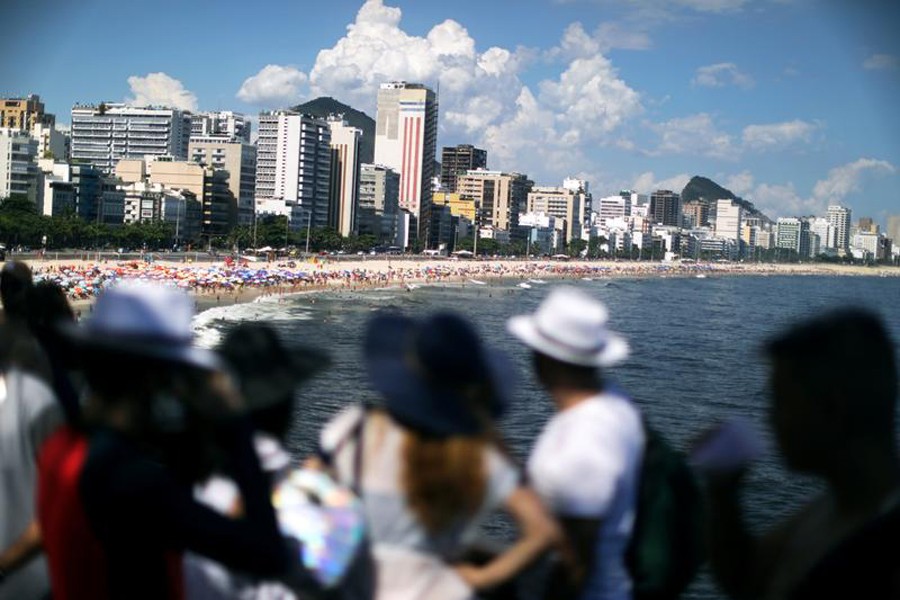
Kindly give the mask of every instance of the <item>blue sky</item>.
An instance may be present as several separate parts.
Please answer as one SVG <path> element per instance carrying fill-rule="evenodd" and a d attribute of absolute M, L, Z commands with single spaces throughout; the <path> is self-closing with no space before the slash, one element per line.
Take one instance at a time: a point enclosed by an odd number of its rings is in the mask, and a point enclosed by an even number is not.
<path fill-rule="evenodd" d="M 693 174 L 705 175 L 752 201 L 771 216 L 820 214 L 829 203 L 842 203 L 884 224 L 888 214 L 900 214 L 900 19 L 900 2 L 893 0 L 457 0 L 451 3 L 411 0 L 258 1 L 250 3 L 159 0 L 151 3 L 104 0 L 5 0 L 3 22 L 21 25 L 7 28 L 0 40 L 0 95 L 40 94 L 60 122 L 68 122 L 72 103 L 126 100 L 177 105 L 194 109 L 233 109 L 251 114 L 328 94 L 373 116 L 377 84 L 392 78 L 440 85 L 439 145 L 473 143 L 488 149 L 489 167 L 524 172 L 541 185 L 559 184 L 566 175 L 587 178 L 596 197 L 631 188 L 647 193 L 659 187 L 679 190 Z"/>

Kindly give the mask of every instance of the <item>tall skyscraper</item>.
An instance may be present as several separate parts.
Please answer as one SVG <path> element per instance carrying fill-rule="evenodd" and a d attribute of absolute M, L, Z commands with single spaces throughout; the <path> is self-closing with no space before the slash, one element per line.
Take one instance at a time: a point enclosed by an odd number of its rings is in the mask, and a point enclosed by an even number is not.
<path fill-rule="evenodd" d="M 846 254 L 849 250 L 851 215 L 851 209 L 838 205 L 832 205 L 827 208 L 826 218 L 831 226 L 834 230 L 834 236 L 833 247 L 838 249 L 839 253 Z"/>
<path fill-rule="evenodd" d="M 790 217 L 785 217 L 777 219 L 776 234 L 776 240 L 775 244 L 777 248 L 783 248 L 792 250 L 796 252 L 800 258 L 807 258 L 810 252 L 809 222 L 803 219 Z"/>
<path fill-rule="evenodd" d="M 380 85 L 377 101 L 375 144 L 375 163 L 386 165 L 400 172 L 400 208 L 409 212 L 415 220 L 415 234 L 418 239 L 427 240 L 432 194 L 432 179 L 434 175 L 438 113 L 437 98 L 432 90 L 421 84 L 401 82 L 391 82 Z"/>
<path fill-rule="evenodd" d="M 356 213 L 359 195 L 359 173 L 360 167 L 359 146 L 362 130 L 351 126 L 340 116 L 327 118 L 331 133 L 331 174 L 330 178 L 329 225 L 344 237 L 351 235 L 356 228 Z"/>
<path fill-rule="evenodd" d="M 331 164 L 331 131 L 325 119 L 289 111 L 262 112 L 259 117 L 259 136 L 257 142 L 256 202 L 258 212 L 273 212 L 290 215 L 292 230 L 304 229 L 310 222 L 312 227 L 324 227 L 328 225 L 329 184 Z"/>
<path fill-rule="evenodd" d="M 442 191 L 452 193 L 457 191 L 457 180 L 459 176 L 465 175 L 468 170 L 487 169 L 487 151 L 468 144 L 462 144 L 454 147 L 443 147 L 441 155 L 441 170 L 440 179 Z"/>
<path fill-rule="evenodd" d="M 667 190 L 657 190 L 651 194 L 650 199 L 649 217 L 656 223 L 668 226 L 682 227 L 682 206 L 680 194 Z"/>
<path fill-rule="evenodd" d="M 113 172 L 118 161 L 124 159 L 142 159 L 146 156 L 170 156 L 177 160 L 187 160 L 191 125 L 191 113 L 171 108 L 127 106 L 123 104 L 102 103 L 96 106 L 76 106 L 72 108 L 71 144 L 70 153 L 73 160 L 89 163 L 108 175 Z"/>

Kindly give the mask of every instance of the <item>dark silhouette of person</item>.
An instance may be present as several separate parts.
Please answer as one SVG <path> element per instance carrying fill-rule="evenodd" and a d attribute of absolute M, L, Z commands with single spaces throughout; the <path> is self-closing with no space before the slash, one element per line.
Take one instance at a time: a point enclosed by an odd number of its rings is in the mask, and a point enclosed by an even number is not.
<path fill-rule="evenodd" d="M 763 536 L 754 536 L 745 525 L 739 496 L 745 468 L 709 477 L 713 572 L 721 586 L 732 598 L 900 598 L 900 553 L 895 548 L 900 535 L 900 463 L 897 452 L 895 426 L 897 371 L 894 347 L 879 317 L 865 311 L 845 308 L 801 324 L 771 341 L 765 348 L 771 361 L 771 426 L 779 449 L 789 469 L 822 479 L 826 490 Z"/>

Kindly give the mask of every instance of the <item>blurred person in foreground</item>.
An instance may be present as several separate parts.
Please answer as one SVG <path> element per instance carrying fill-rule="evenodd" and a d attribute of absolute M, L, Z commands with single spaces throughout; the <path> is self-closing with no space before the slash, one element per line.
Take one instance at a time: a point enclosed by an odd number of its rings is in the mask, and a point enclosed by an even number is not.
<path fill-rule="evenodd" d="M 517 470 L 499 442 L 494 424 L 508 404 L 509 387 L 515 379 L 506 356 L 485 347 L 469 322 L 453 313 L 438 313 L 420 320 L 398 315 L 379 315 L 368 322 L 363 351 L 371 385 L 381 394 L 384 408 L 367 410 L 357 406 L 346 409 L 324 426 L 320 440 L 321 454 L 343 484 L 360 487 L 376 566 L 377 597 L 385 599 L 464 599 L 500 585 L 534 562 L 556 539 L 556 526 L 534 493 L 523 485 Z M 480 525 L 499 507 L 510 513 L 520 532 L 513 544 L 481 566 L 460 563 L 465 551 L 476 540 Z"/>
<path fill-rule="evenodd" d="M 295 417 L 295 395 L 299 385 L 326 367 L 330 361 L 325 353 L 308 348 L 286 347 L 270 324 L 250 322 L 240 324 L 229 331 L 217 349 L 227 366 L 236 377 L 246 405 L 246 410 L 255 427 L 254 447 L 271 486 L 275 486 L 295 465 L 285 447 L 288 432 Z M 195 554 L 188 554 L 185 561 L 186 597 L 211 600 L 215 598 L 268 598 L 277 593 L 279 598 L 294 597 L 288 589 L 276 582 L 261 583 L 251 578 L 229 572 L 219 564 Z M 217 473 L 198 488 L 197 498 L 223 514 L 239 517 L 243 512 L 240 491 L 228 473 Z"/>
<path fill-rule="evenodd" d="M 563 286 L 551 291 L 534 314 L 514 317 L 508 321 L 508 330 L 532 350 L 536 377 L 553 400 L 557 412 L 538 437 L 528 463 L 530 482 L 560 521 L 565 535 L 568 550 L 552 575 L 546 598 L 631 599 L 632 582 L 624 559 L 633 526 L 645 437 L 640 412 L 623 392 L 613 389 L 604 376 L 604 369 L 623 361 L 628 355 L 627 341 L 607 328 L 608 314 L 604 305 L 576 288 Z"/>
<path fill-rule="evenodd" d="M 34 376 L 34 370 L 21 367 L 21 351 L 24 346 L 46 366 L 49 352 L 59 346 L 52 341 L 51 331 L 60 320 L 74 320 L 62 290 L 47 281 L 31 285 L 30 272 L 24 264 L 17 264 L 25 269 L 12 268 L 3 275 L 4 300 L 16 317 L 1 327 L 0 338 L 3 387 L 0 411 L 0 460 L 4 477 L 2 484 L 4 521 L 0 538 L 0 599 L 40 597 L 50 589 L 44 557 L 37 558 L 42 550 L 42 536 L 34 508 L 38 476 L 37 461 L 41 447 L 60 432 L 64 413 L 59 406 L 60 397 L 54 377 L 47 382 Z M 65 386 L 67 375 L 60 370 L 60 387 L 71 391 L 71 385 Z M 22 286 L 10 285 L 10 273 Z M 52 383 L 54 389 L 49 389 L 44 383 Z M 10 579 L 5 586 L 2 579 Z M 47 359 L 40 355 L 47 352 Z"/>
<path fill-rule="evenodd" d="M 41 536 L 35 513 L 35 493 L 37 482 L 37 464 L 40 447 L 63 422 L 63 416 L 51 389 L 39 378 L 21 368 L 10 355 L 21 332 L 5 324 L 0 326 L 0 600 L 26 600 L 46 597 L 49 587 L 46 562 L 39 555 L 41 547 Z"/>
<path fill-rule="evenodd" d="M 840 310 L 803 323 L 771 341 L 766 349 L 771 362 L 771 424 L 777 444 L 789 469 L 823 479 L 827 489 L 765 535 L 757 536 L 748 532 L 739 498 L 746 466 L 707 471 L 711 516 L 712 568 L 722 588 L 733 598 L 795 599 L 832 598 L 900 598 L 900 469 L 896 445 L 895 421 L 897 386 L 897 371 L 894 347 L 878 317 L 860 310 Z"/>
<path fill-rule="evenodd" d="M 70 326 L 65 333 L 75 349 L 90 392 L 85 408 L 86 444 L 75 439 L 44 451 L 41 458 L 41 484 L 39 508 L 55 598 L 183 598 L 182 552 L 190 549 L 231 567 L 263 576 L 275 576 L 286 567 L 287 550 L 278 531 L 266 481 L 253 448 L 251 423 L 243 413 L 242 398 L 224 373 L 216 353 L 192 346 L 193 302 L 178 289 L 132 283 L 111 288 L 99 297 L 91 317 L 83 326 Z M 228 518 L 193 500 L 192 486 L 220 464 L 233 475 L 243 498 L 243 516 L 239 519 Z"/>
<path fill-rule="evenodd" d="M 30 329 L 29 316 L 34 285 L 32 272 L 28 264 L 18 261 L 12 261 L 4 264 L 0 272 L 0 299 L 3 305 L 3 322 L 7 329 L 6 352 L 10 363 L 48 382 L 52 379 L 51 370 L 46 357 L 38 341 Z"/>

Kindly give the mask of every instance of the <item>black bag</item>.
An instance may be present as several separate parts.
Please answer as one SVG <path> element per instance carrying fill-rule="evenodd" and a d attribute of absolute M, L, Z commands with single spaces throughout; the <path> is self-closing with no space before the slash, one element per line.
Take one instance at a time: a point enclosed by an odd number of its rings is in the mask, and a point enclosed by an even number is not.
<path fill-rule="evenodd" d="M 674 449 L 659 433 L 645 423 L 646 442 L 640 476 L 634 530 L 626 552 L 626 564 L 633 579 L 633 597 L 637 600 L 659 600 L 679 597 L 695 577 L 706 558 L 705 527 L 705 508 L 700 487 L 683 453 Z"/>

